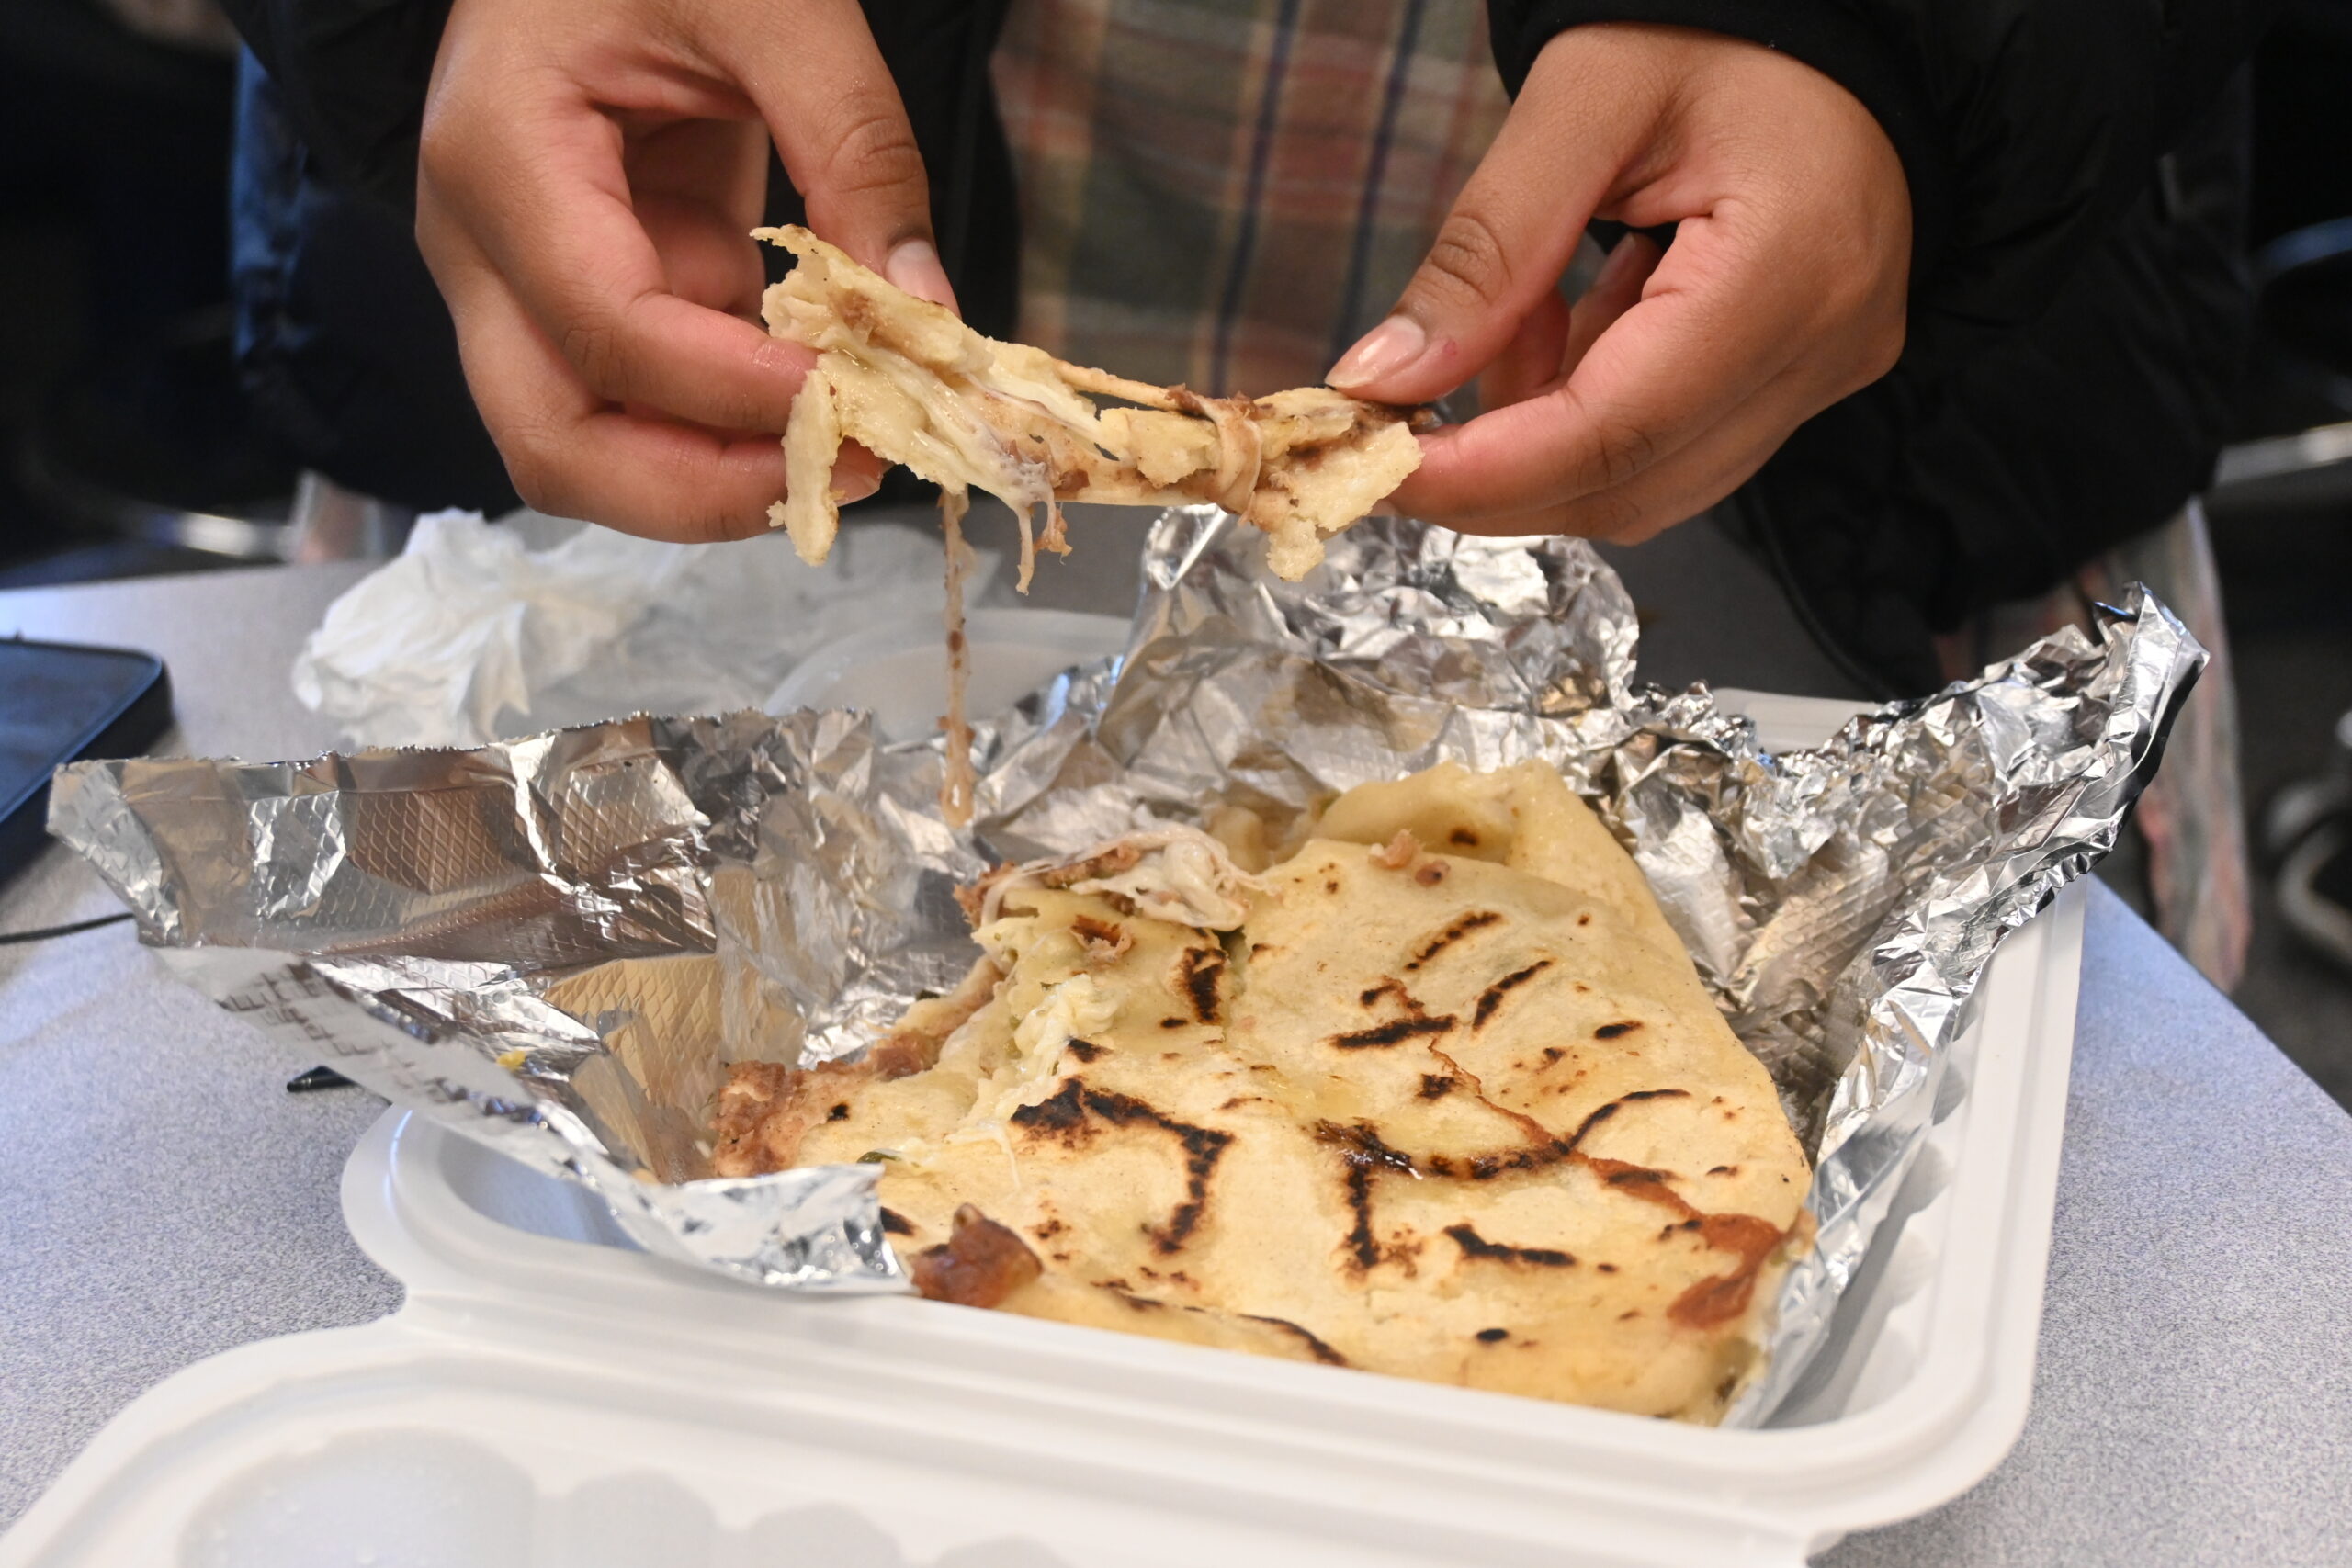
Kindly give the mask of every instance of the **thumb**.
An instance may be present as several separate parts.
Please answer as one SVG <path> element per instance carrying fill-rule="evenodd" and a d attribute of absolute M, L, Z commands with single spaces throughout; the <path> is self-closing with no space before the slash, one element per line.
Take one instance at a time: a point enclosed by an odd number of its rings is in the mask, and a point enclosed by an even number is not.
<path fill-rule="evenodd" d="M 926 172 L 901 98 L 856 0 L 815 0 L 800 8 L 793 27 L 755 27 L 736 39 L 735 73 L 766 121 L 788 175 L 804 198 L 811 228 L 904 290 L 954 308 L 955 297 L 938 256 L 932 230 Z"/>
<path fill-rule="evenodd" d="M 1389 315 L 1344 355 L 1326 377 L 1329 386 L 1372 400 L 1403 404 L 1429 402 L 1462 386 L 1494 362 L 1555 286 L 1571 261 L 1585 228 L 1637 149 L 1649 118 L 1609 75 L 1552 66 L 1573 33 L 1562 36 L 1539 60 L 1493 144 L 1459 196 L 1426 256 Z"/>

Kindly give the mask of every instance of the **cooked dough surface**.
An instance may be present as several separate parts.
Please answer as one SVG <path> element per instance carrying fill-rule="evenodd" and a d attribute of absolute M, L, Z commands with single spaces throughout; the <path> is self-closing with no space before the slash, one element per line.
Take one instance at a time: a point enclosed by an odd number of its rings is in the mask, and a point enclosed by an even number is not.
<path fill-rule="evenodd" d="M 839 523 L 830 476 L 842 440 L 852 439 L 955 494 L 979 488 L 1002 499 L 1020 518 L 1024 544 L 1020 583 L 1025 590 L 1033 560 L 1029 516 L 1041 506 L 1048 518 L 1039 547 L 1066 550 L 1059 504 L 1067 501 L 1163 506 L 1211 500 L 1270 533 L 1272 570 L 1295 581 L 1323 557 L 1322 539 L 1364 515 L 1419 465 L 1407 411 L 1361 401 L 1326 388 L 1295 389 L 1260 399 L 1206 397 L 1066 364 L 1032 346 L 996 341 L 971 330 L 946 309 L 907 294 L 801 227 L 755 231 L 800 258 L 793 273 L 766 291 L 762 307 L 771 332 L 818 352 L 818 363 L 796 398 L 786 434 L 788 497 L 770 510 L 806 560 L 825 559 Z M 1097 409 L 1105 396 L 1139 406 Z"/>
<path fill-rule="evenodd" d="M 867 1062 L 803 1073 L 742 1068 L 722 1100 L 722 1173 L 882 1157 L 881 1198 L 899 1248 L 984 1304 L 1072 1322 L 1647 1414 L 1712 1421 L 1749 1372 L 1774 1283 L 1811 1232 L 1801 1207 L 1808 1169 L 1767 1074 L 1727 1030 L 1629 858 L 1555 774 L 1538 766 L 1481 776 L 1451 767 L 1340 796 L 1293 856 L 1255 879 L 1233 872 L 1210 897 L 1154 904 L 1172 913 L 1234 896 L 1247 909 L 1229 933 L 1153 917 L 1102 878 L 1017 874 L 989 892 L 983 972 L 958 996 L 922 1005 Z M 1115 874 L 1150 898 L 1169 859 L 1197 858 L 1207 840 L 1164 836 Z"/>

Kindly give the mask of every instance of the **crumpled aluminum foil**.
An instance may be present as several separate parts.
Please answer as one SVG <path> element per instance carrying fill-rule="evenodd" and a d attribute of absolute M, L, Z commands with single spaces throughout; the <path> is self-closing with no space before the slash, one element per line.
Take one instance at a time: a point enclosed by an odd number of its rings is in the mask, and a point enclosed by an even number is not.
<path fill-rule="evenodd" d="M 876 1166 L 817 1168 L 741 1180 L 706 1179 L 709 1103 L 731 1060 L 820 1061 L 863 1047 L 920 995 L 949 988 L 976 954 L 952 892 L 991 862 L 1067 852 L 1152 820 L 1198 821 L 1217 804 L 1250 806 L 1275 830 L 1335 791 L 1450 760 L 1486 769 L 1539 758 L 1556 765 L 1628 843 L 1738 1034 L 1769 1067 L 1817 1167 L 1809 1200 L 1820 1239 L 1782 1287 L 1769 1369 L 1740 1398 L 1729 1424 L 1762 1421 L 1804 1367 L 1926 1133 L 1944 1055 L 1996 944 L 2109 850 L 2206 656 L 2177 620 L 2141 587 L 2102 615 L 2101 641 L 2071 627 L 1935 696 L 1866 713 L 1818 750 L 1771 755 L 1707 693 L 1634 688 L 1635 614 L 1617 578 L 1581 540 L 1487 540 L 1373 519 L 1331 540 L 1328 563 L 1296 585 L 1264 571 L 1264 536 L 1202 506 L 1166 513 L 1148 545 L 1146 588 L 1125 654 L 1060 676 L 980 729 L 980 821 L 964 837 L 938 818 L 941 741 L 884 747 L 862 716 L 819 712 L 615 721 L 469 750 L 379 750 L 279 765 L 156 759 L 74 764 L 58 774 L 51 824 L 119 891 L 164 961 L 202 990 L 391 1099 L 598 1191 L 647 1248 L 764 1283 L 825 1292 L 906 1289 L 878 1222 Z"/>

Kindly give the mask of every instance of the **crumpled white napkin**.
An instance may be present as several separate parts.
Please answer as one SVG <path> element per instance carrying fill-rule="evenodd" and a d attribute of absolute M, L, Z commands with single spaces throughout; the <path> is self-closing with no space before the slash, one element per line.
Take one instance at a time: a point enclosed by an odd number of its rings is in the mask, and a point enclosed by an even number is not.
<path fill-rule="evenodd" d="M 661 543 L 523 513 L 489 524 L 478 513 L 445 512 L 420 518 L 404 552 L 334 601 L 296 660 L 291 678 L 299 700 L 338 721 L 351 745 L 473 746 L 547 728 L 643 712 L 695 714 L 756 706 L 808 651 L 880 615 L 943 608 L 944 548 L 934 531 L 888 522 L 845 528 L 824 568 L 800 563 L 783 534 L 703 547 Z M 997 562 L 984 552 L 969 590 L 977 601 Z"/>

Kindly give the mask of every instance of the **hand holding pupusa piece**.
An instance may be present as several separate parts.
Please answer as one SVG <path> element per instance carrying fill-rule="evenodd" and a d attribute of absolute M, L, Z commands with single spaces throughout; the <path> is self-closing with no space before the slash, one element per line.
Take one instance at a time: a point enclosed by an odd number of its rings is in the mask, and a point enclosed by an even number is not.
<path fill-rule="evenodd" d="M 1397 511 L 1469 531 L 1499 535 L 1565 532 L 1634 543 L 1716 502 L 1751 475 L 1802 422 L 1889 370 L 1904 344 L 1911 231 L 1908 188 L 1894 148 L 1863 105 L 1818 71 L 1760 46 L 1687 28 L 1611 24 L 1568 28 L 1540 54 L 1501 133 L 1468 185 L 1395 312 L 1333 367 L 1330 383 L 1355 395 L 1397 404 L 1432 400 L 1477 377 L 1487 413 L 1423 440 L 1424 463 L 1393 497 Z M 1645 228 L 1678 225 L 1670 250 L 1629 235 L 1573 310 L 1554 288 L 1591 219 Z"/>
<path fill-rule="evenodd" d="M 895 85 L 853 0 L 788 0 L 755 7 L 690 6 L 680 0 L 458 0 L 442 38 L 424 118 L 417 192 L 419 243 L 454 315 L 469 383 L 519 492 L 535 508 L 659 538 L 704 540 L 756 536 L 786 480 L 779 438 L 813 355 L 773 339 L 755 323 L 763 270 L 749 231 L 763 216 L 771 132 L 814 220 L 850 252 L 914 294 L 953 304 L 931 237 L 925 174 Z M 871 492 L 881 468 L 869 453 L 849 448 L 831 482 L 845 498 Z"/>

